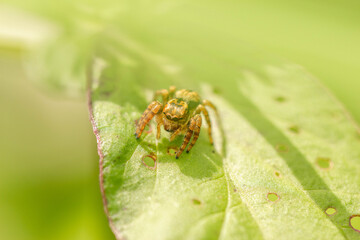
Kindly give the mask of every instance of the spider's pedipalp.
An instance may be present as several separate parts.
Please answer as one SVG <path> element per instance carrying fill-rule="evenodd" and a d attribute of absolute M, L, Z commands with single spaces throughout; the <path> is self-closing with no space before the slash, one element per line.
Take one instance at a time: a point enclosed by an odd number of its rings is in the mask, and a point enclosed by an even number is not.
<path fill-rule="evenodd" d="M 161 103 L 157 101 L 153 101 L 147 108 L 142 115 L 142 117 L 140 118 L 136 127 L 135 137 L 138 139 L 141 135 L 145 127 L 153 117 L 161 111 L 163 107 Z"/>

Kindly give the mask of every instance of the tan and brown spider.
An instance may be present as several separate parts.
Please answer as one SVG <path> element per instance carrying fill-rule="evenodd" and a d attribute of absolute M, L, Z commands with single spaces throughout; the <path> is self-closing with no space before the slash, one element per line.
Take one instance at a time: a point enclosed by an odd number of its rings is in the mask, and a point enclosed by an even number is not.
<path fill-rule="evenodd" d="M 187 149 L 187 153 L 190 151 L 198 139 L 202 123 L 201 113 L 204 114 L 208 127 L 208 131 L 210 143 L 213 144 L 211 129 L 211 123 L 208 112 L 205 106 L 212 108 L 218 116 L 216 108 L 210 101 L 201 99 L 198 93 L 193 91 L 184 89 L 176 91 L 176 87 L 172 86 L 167 90 L 165 89 L 156 91 L 153 102 L 148 106 L 137 123 L 136 128 L 135 137 L 138 139 L 141 135 L 145 127 L 154 116 L 157 123 L 157 139 L 160 139 L 160 128 L 162 124 L 165 130 L 172 133 L 170 139 L 170 141 L 174 140 L 177 135 L 181 134 L 185 134 L 184 140 L 180 148 L 176 154 L 176 159 L 180 156 L 187 146 L 192 136 L 193 136 L 192 140 Z M 156 100 L 159 96 L 162 96 L 163 104 Z"/>

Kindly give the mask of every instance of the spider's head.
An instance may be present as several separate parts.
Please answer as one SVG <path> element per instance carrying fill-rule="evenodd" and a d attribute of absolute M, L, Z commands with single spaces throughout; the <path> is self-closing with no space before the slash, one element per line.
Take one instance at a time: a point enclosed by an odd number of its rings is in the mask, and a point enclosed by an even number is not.
<path fill-rule="evenodd" d="M 171 121 L 178 122 L 186 121 L 189 114 L 188 104 L 186 102 L 179 98 L 174 98 L 176 99 L 171 99 L 171 100 L 167 102 L 163 109 L 163 113 L 166 118 L 167 119 Z"/>

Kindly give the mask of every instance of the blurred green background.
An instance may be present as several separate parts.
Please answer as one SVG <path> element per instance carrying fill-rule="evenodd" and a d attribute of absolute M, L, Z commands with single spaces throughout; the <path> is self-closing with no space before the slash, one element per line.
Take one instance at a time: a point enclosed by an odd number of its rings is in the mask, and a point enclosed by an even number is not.
<path fill-rule="evenodd" d="M 0 106 L 1 110 L 0 173 L 0 232 L 3 239 L 114 239 L 107 222 L 103 209 L 98 183 L 98 158 L 96 150 L 96 141 L 89 122 L 85 95 L 74 97 L 65 96 L 34 83 L 29 78 L 24 68 L 24 58 L 26 51 L 12 38 L 7 38 L 12 27 L 12 11 L 8 11 L 10 5 L 12 10 L 21 9 L 20 13 L 30 13 L 59 18 L 62 12 L 66 16 L 65 7 L 56 11 L 58 4 L 36 1 L 44 4 L 40 11 L 32 5 L 34 1 L 23 2 L 15 0 L 0 3 Z M 346 107 L 358 123 L 360 123 L 360 52 L 360 2 L 342 0 L 305 1 L 263 0 L 261 1 L 237 1 L 237 28 L 243 41 L 264 50 L 304 66 L 307 70 L 322 81 Z M 218 5 L 210 2 L 216 7 L 210 11 L 232 11 L 226 3 L 235 1 L 225 1 Z M 234 30 L 224 26 L 223 32 Z M 89 5 L 97 3 L 89 1 Z"/>

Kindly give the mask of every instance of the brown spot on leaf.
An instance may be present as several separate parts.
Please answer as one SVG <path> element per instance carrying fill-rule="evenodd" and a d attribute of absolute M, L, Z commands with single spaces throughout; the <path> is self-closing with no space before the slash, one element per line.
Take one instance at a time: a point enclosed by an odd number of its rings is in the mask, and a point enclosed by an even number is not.
<path fill-rule="evenodd" d="M 102 94 L 107 97 L 111 95 L 113 93 L 110 91 L 103 91 Z"/>
<path fill-rule="evenodd" d="M 360 232 L 360 215 L 352 215 L 349 220 L 349 224 L 351 228 L 358 232 Z"/>
<path fill-rule="evenodd" d="M 320 157 L 319 156 L 316 160 L 316 164 L 320 169 L 325 170 L 329 170 L 333 167 L 333 163 L 330 158 Z"/>
<path fill-rule="evenodd" d="M 150 134 L 152 132 L 152 128 L 150 124 L 147 124 L 145 128 L 146 129 L 144 129 L 146 134 Z"/>
<path fill-rule="evenodd" d="M 280 197 L 277 193 L 268 193 L 267 196 L 267 200 L 274 203 L 278 201 L 279 201 Z"/>
<path fill-rule="evenodd" d="M 174 146 L 171 146 L 167 148 L 167 154 L 171 156 L 175 156 L 176 152 L 178 151 L 178 147 Z"/>
<path fill-rule="evenodd" d="M 157 158 L 155 154 L 153 153 L 151 153 L 151 154 L 143 156 L 142 158 L 142 162 L 144 165 L 146 167 L 152 170 L 155 170 L 156 169 L 157 161 L 156 163 Z"/>
<path fill-rule="evenodd" d="M 289 151 L 289 150 L 288 146 L 287 146 L 283 144 L 278 144 L 277 146 L 276 144 L 276 149 L 278 152 L 285 153 Z"/>
<path fill-rule="evenodd" d="M 281 173 L 278 171 L 274 171 L 274 175 L 279 178 L 281 177 Z"/>
<path fill-rule="evenodd" d="M 274 98 L 275 100 L 276 101 L 282 103 L 286 101 L 287 99 L 285 97 L 281 96 L 278 96 Z"/>
<path fill-rule="evenodd" d="M 336 214 L 337 212 L 336 208 L 332 207 L 328 207 L 325 211 L 325 212 L 328 216 L 332 216 Z"/>
<path fill-rule="evenodd" d="M 300 128 L 298 126 L 294 125 L 289 127 L 289 131 L 294 132 L 292 133 L 299 134 L 300 132 Z"/>
<path fill-rule="evenodd" d="M 200 205 L 203 203 L 198 199 L 194 198 L 193 200 L 192 198 L 192 203 L 195 205 Z"/>
<path fill-rule="evenodd" d="M 215 86 L 214 88 L 213 86 L 213 93 L 218 95 L 222 93 L 220 92 L 222 92 L 220 88 Z"/>

